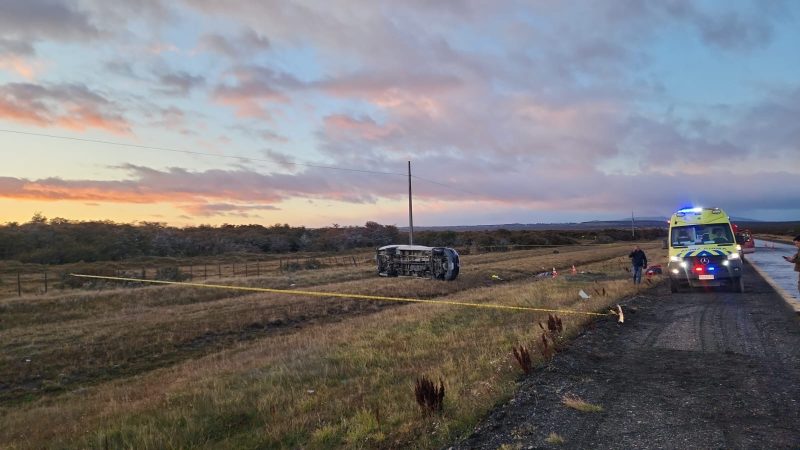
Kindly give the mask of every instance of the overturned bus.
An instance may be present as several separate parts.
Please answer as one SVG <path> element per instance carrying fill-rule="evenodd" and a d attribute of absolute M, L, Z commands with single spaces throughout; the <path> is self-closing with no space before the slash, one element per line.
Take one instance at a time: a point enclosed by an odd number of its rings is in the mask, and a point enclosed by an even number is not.
<path fill-rule="evenodd" d="M 377 249 L 376 259 L 378 275 L 388 277 L 407 276 L 452 281 L 458 276 L 460 266 L 459 255 L 455 249 L 444 247 L 431 247 L 416 245 L 387 245 Z"/>

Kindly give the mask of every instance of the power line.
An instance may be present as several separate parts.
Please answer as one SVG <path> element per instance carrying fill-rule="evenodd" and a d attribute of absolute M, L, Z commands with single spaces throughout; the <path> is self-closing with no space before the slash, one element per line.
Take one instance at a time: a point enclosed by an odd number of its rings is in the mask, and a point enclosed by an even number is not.
<path fill-rule="evenodd" d="M 135 148 L 158 151 L 165 151 L 200 156 L 233 159 L 241 161 L 253 161 L 266 162 L 274 164 L 284 164 L 322 169 L 374 174 L 382 175 L 407 176 L 407 174 L 401 173 L 350 168 L 284 161 L 276 161 L 272 159 L 258 158 L 195 151 L 173 148 L 128 143 L 95 139 L 83 138 L 59 135 L 4 129 L 0 129 L 0 132 L 40 137 L 110 145 Z M 483 195 L 478 193 L 468 190 L 414 175 L 411 176 L 413 178 L 454 190 L 475 195 Z"/>
<path fill-rule="evenodd" d="M 419 180 L 437 185 L 451 189 L 479 196 L 483 195 L 476 192 L 460 188 L 447 184 L 414 175 L 411 175 L 411 177 Z"/>
<path fill-rule="evenodd" d="M 385 175 L 394 175 L 406 177 L 408 174 L 349 168 L 283 161 L 277 161 L 270 159 L 221 154 L 209 153 L 164 147 L 160 147 L 111 141 L 56 135 L 42 133 L 28 132 L 14 130 L 0 129 L 0 132 L 67 140 L 129 147 L 161 151 L 165 151 L 202 156 L 234 159 L 242 161 L 253 161 L 268 162 L 274 164 L 285 164 L 315 168 Z"/>

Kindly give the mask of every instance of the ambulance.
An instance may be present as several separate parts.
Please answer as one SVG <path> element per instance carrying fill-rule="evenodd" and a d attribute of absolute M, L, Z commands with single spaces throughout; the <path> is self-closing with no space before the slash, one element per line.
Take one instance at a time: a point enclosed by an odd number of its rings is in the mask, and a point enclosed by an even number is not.
<path fill-rule="evenodd" d="M 678 292 L 680 288 L 688 288 L 706 286 L 725 286 L 738 293 L 745 291 L 742 276 L 742 257 L 741 248 L 736 242 L 729 216 L 719 208 L 690 207 L 678 210 L 670 217 L 668 243 L 669 259 L 667 269 L 671 292 Z"/>

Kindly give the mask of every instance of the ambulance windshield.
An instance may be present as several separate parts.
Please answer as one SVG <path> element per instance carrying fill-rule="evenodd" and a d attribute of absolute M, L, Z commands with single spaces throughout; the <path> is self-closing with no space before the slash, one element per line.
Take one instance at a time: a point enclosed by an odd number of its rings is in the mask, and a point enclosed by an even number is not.
<path fill-rule="evenodd" d="M 693 245 L 715 244 L 722 245 L 732 245 L 734 242 L 730 227 L 725 225 L 713 224 L 715 225 L 696 225 L 677 227 L 673 227 L 671 233 L 671 241 L 673 247 L 685 247 Z"/>

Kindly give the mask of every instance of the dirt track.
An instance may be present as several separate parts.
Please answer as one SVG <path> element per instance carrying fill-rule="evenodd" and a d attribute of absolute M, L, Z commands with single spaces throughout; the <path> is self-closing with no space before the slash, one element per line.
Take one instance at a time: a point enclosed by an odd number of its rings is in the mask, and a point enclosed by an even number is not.
<path fill-rule="evenodd" d="M 745 265 L 745 294 L 728 293 L 720 289 L 670 294 L 664 285 L 624 303 L 628 321 L 622 327 L 610 319 L 597 322 L 547 366 L 539 369 L 523 381 L 515 398 L 494 410 L 467 440 L 454 444 L 454 448 L 497 448 L 504 444 L 516 448 L 800 448 L 800 321 L 773 290 L 749 265 Z M 564 406 L 561 401 L 564 394 L 574 394 L 586 401 L 604 408 L 603 412 L 581 412 Z M 562 445 L 546 441 L 551 432 L 565 439 Z"/>

